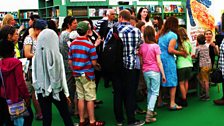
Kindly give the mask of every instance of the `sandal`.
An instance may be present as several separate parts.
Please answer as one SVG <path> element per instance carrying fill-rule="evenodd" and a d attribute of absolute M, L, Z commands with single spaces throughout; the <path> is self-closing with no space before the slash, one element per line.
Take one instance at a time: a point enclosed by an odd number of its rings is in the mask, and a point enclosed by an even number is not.
<path fill-rule="evenodd" d="M 182 106 L 178 106 L 176 103 L 172 108 L 170 105 L 169 109 L 172 111 L 182 110 Z"/>
<path fill-rule="evenodd" d="M 157 116 L 158 115 L 157 112 L 153 111 L 152 110 L 153 117 Z"/>
<path fill-rule="evenodd" d="M 153 112 L 148 110 L 145 118 L 145 123 L 147 123 L 147 124 L 151 122 L 155 122 L 156 120 L 156 119 L 153 114 Z"/>
<path fill-rule="evenodd" d="M 90 123 L 90 125 L 88 126 L 104 126 L 105 124 L 105 122 L 103 121 L 95 121 L 94 123 Z"/>

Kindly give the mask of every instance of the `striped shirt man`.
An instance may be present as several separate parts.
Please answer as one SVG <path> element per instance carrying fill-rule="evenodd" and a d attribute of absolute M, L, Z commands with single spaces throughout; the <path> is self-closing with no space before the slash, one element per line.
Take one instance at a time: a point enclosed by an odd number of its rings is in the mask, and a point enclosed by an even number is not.
<path fill-rule="evenodd" d="M 139 29 L 133 26 L 128 22 L 121 22 L 120 24 L 119 22 L 117 29 L 120 37 L 123 43 L 123 66 L 127 69 L 136 69 L 136 63 L 137 49 L 139 46 L 142 40 L 141 39 L 141 33 Z M 110 31 L 108 33 L 104 43 L 104 48 L 105 46 L 105 44 L 109 41 L 112 36 L 113 32 L 113 29 L 110 29 Z"/>
<path fill-rule="evenodd" d="M 79 37 L 71 43 L 69 51 L 69 57 L 68 55 L 69 60 L 72 60 L 72 66 L 73 76 L 78 77 L 78 76 L 82 76 L 82 74 L 85 74 L 87 78 L 87 79 L 92 80 L 96 79 L 95 78 L 94 73 L 94 69 L 91 60 L 96 60 L 98 57 L 96 53 L 96 50 L 94 45 L 89 41 L 88 42 L 88 38 L 81 38 Z"/>

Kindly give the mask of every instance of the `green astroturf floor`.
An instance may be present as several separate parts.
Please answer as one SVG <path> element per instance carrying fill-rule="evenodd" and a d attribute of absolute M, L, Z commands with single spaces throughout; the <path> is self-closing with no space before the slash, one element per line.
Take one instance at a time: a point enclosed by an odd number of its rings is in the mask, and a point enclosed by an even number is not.
<path fill-rule="evenodd" d="M 188 101 L 189 106 L 180 111 L 169 111 L 167 107 L 156 109 L 156 110 L 158 114 L 157 118 L 157 122 L 152 123 L 145 125 L 156 126 L 224 126 L 224 106 L 217 106 L 213 104 L 213 100 L 222 96 L 222 91 L 218 92 L 218 90 L 217 86 L 212 86 L 210 89 L 210 94 L 211 100 L 207 101 L 200 101 L 196 94 L 189 94 Z M 116 123 L 115 118 L 113 112 L 112 88 L 104 88 L 103 84 L 101 81 L 97 96 L 98 99 L 103 100 L 104 103 L 98 108 L 95 111 L 96 118 L 99 120 L 102 120 L 106 122 L 106 126 L 115 126 Z M 64 126 L 64 125 L 60 116 L 54 105 L 52 109 L 53 118 L 52 122 L 52 126 Z M 33 122 L 33 126 L 41 126 L 43 122 L 34 120 Z M 146 102 L 139 103 L 139 104 L 141 108 L 146 109 Z M 144 120 L 145 116 L 146 115 L 137 115 L 136 118 L 139 119 Z M 79 121 L 76 117 L 72 117 L 74 121 L 74 123 Z"/>

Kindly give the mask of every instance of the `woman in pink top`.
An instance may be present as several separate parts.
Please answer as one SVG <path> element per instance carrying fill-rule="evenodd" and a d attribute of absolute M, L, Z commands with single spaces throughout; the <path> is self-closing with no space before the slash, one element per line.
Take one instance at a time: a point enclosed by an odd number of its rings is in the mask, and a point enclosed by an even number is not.
<path fill-rule="evenodd" d="M 159 96 L 160 80 L 160 72 L 162 75 L 162 82 L 166 82 L 166 78 L 164 72 L 162 63 L 160 58 L 161 50 L 160 52 L 160 47 L 156 44 L 155 33 L 154 29 L 150 26 L 147 26 L 144 31 L 144 39 L 145 43 L 143 43 L 140 47 L 139 53 L 141 57 L 141 60 L 142 68 L 144 76 L 148 91 L 147 101 L 148 101 L 146 118 L 145 121 L 147 123 L 156 121 L 156 118 L 154 118 L 155 114 L 154 109 L 157 98 L 158 94 Z"/>

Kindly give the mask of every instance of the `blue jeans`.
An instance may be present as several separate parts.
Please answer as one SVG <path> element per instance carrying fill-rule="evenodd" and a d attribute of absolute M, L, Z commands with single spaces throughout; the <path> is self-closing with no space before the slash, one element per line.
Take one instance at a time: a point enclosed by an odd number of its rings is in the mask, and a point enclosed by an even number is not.
<path fill-rule="evenodd" d="M 160 82 L 160 76 L 161 76 L 159 72 L 150 71 L 142 73 L 144 74 L 144 78 L 146 83 L 148 92 L 147 99 L 147 109 L 151 111 L 154 111 L 155 104 L 157 99 L 158 94 L 159 96 Z"/>

